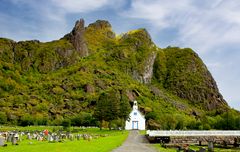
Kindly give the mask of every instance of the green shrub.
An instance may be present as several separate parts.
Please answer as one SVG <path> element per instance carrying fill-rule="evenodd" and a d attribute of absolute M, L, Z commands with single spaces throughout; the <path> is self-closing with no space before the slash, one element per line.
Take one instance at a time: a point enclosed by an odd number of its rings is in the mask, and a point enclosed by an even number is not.
<path fill-rule="evenodd" d="M 0 124 L 6 124 L 7 122 L 7 116 L 5 112 L 0 112 Z"/>
<path fill-rule="evenodd" d="M 69 119 L 65 119 L 62 121 L 62 125 L 65 131 L 66 130 L 69 128 L 70 128 L 71 124 L 71 120 Z"/>
<path fill-rule="evenodd" d="M 34 125 L 34 120 L 32 116 L 28 114 L 25 114 L 24 117 L 23 115 L 19 121 L 19 125 L 21 126 L 25 126 Z"/>

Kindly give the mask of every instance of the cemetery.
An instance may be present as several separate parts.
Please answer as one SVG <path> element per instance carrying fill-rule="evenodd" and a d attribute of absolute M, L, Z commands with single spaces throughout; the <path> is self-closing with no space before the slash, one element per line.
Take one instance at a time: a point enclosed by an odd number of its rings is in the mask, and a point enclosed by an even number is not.
<path fill-rule="evenodd" d="M 93 128 L 77 127 L 71 128 L 71 131 L 64 131 L 59 126 L 56 130 L 54 127 L 43 127 L 14 127 L 11 129 L 6 127 L 0 128 L 0 152 L 15 152 L 13 151 L 24 152 L 26 151 L 31 152 L 41 152 L 52 151 L 50 152 L 59 151 L 63 152 L 78 151 L 110 151 L 115 148 L 121 145 L 121 144 L 126 138 L 129 133 L 125 131 L 121 131 L 113 130 L 111 131 L 103 129 L 104 130 L 99 130 L 99 128 Z M 44 128 L 49 128 L 45 130 Z"/>

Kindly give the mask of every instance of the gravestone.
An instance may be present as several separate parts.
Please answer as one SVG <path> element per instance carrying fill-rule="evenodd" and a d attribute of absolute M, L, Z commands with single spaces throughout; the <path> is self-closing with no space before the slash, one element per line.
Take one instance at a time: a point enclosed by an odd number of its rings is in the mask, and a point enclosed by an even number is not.
<path fill-rule="evenodd" d="M 37 134 L 33 133 L 33 139 L 37 139 Z"/>
<path fill-rule="evenodd" d="M 12 139 L 12 145 L 17 145 L 17 140 L 14 136 Z"/>
<path fill-rule="evenodd" d="M 4 146 L 5 142 L 4 144 L 5 140 L 3 136 L 2 138 L 0 135 L 0 146 Z"/>
<path fill-rule="evenodd" d="M 32 140 L 32 137 L 30 133 L 27 133 L 27 138 L 28 140 Z"/>
<path fill-rule="evenodd" d="M 10 133 L 7 137 L 7 142 L 12 142 L 12 139 L 13 135 L 11 134 Z"/>
<path fill-rule="evenodd" d="M 81 135 L 79 134 L 76 135 L 77 140 L 80 140 Z"/>
<path fill-rule="evenodd" d="M 67 139 L 67 138 L 66 134 L 61 134 L 61 138 L 63 139 Z"/>
<path fill-rule="evenodd" d="M 71 134 L 70 133 L 69 138 L 72 142 L 74 140 L 74 136 Z"/>
<path fill-rule="evenodd" d="M 214 150 L 213 141 L 209 141 L 208 144 L 208 151 L 210 152 L 214 152 Z"/>
<path fill-rule="evenodd" d="M 19 134 L 18 133 L 14 134 L 13 138 L 14 137 L 18 142 L 19 138 Z"/>
<path fill-rule="evenodd" d="M 88 135 L 86 134 L 84 134 L 83 137 L 84 140 L 88 140 Z"/>
<path fill-rule="evenodd" d="M 53 141 L 53 137 L 50 135 L 48 135 L 48 141 L 52 142 Z"/>
<path fill-rule="evenodd" d="M 41 141 L 41 136 L 39 135 L 36 137 L 37 141 Z"/>
<path fill-rule="evenodd" d="M 25 133 L 23 132 L 21 132 L 20 135 L 21 136 L 25 135 Z"/>
<path fill-rule="evenodd" d="M 92 140 L 92 136 L 90 134 L 88 137 L 88 141 L 91 141 Z"/>
<path fill-rule="evenodd" d="M 59 140 L 59 136 L 58 135 L 54 135 L 53 138 L 54 141 L 58 142 Z"/>
<path fill-rule="evenodd" d="M 7 132 L 3 132 L 2 135 L 2 136 L 6 141 L 7 139 L 8 133 Z"/>

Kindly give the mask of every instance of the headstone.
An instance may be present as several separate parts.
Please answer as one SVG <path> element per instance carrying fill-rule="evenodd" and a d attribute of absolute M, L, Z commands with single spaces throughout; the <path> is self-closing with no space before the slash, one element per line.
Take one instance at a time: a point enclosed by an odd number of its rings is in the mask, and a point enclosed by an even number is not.
<path fill-rule="evenodd" d="M 3 136 L 6 141 L 7 139 L 8 133 L 7 132 L 3 132 L 5 133 L 2 133 L 2 138 Z"/>
<path fill-rule="evenodd" d="M 80 140 L 80 136 L 81 138 L 80 134 L 77 134 L 76 136 L 77 140 Z"/>
<path fill-rule="evenodd" d="M 208 150 L 209 152 L 213 152 L 214 150 L 213 142 L 211 141 L 209 141 L 208 144 Z"/>
<path fill-rule="evenodd" d="M 40 138 L 42 137 L 39 135 L 36 137 L 37 141 L 41 141 Z"/>
<path fill-rule="evenodd" d="M 3 139 L 5 138 L 0 136 L 0 146 L 4 146 L 5 139 Z"/>
<path fill-rule="evenodd" d="M 87 134 L 83 134 L 83 139 L 86 140 L 88 139 L 88 135 Z"/>
<path fill-rule="evenodd" d="M 48 135 L 48 141 L 52 142 L 53 141 L 53 137 L 50 135 Z"/>
<path fill-rule="evenodd" d="M 13 138 L 14 137 L 18 142 L 19 138 L 19 134 L 18 133 L 14 134 Z"/>
<path fill-rule="evenodd" d="M 58 135 L 54 135 L 53 138 L 54 141 L 58 142 L 59 140 L 59 136 Z"/>
<path fill-rule="evenodd" d="M 30 133 L 27 133 L 27 138 L 28 140 L 32 140 L 32 137 Z"/>
<path fill-rule="evenodd" d="M 37 135 L 37 139 L 36 137 L 37 141 L 43 141 L 43 135 Z"/>
<path fill-rule="evenodd" d="M 37 134 L 33 133 L 33 139 L 37 139 Z"/>
<path fill-rule="evenodd" d="M 71 134 L 70 133 L 69 138 L 72 142 L 74 140 L 74 136 Z"/>
<path fill-rule="evenodd" d="M 17 140 L 14 136 L 12 140 L 12 145 L 17 145 Z"/>
<path fill-rule="evenodd" d="M 61 134 L 61 138 L 63 139 L 67 139 L 67 138 L 66 134 Z"/>
<path fill-rule="evenodd" d="M 88 141 L 91 141 L 92 140 L 92 136 L 89 135 L 88 137 Z"/>
<path fill-rule="evenodd" d="M 67 132 L 66 135 L 66 139 L 69 139 L 70 137 L 70 133 Z"/>
<path fill-rule="evenodd" d="M 14 136 L 11 134 L 9 134 L 7 138 L 7 142 L 12 142 L 12 138 Z"/>
<path fill-rule="evenodd" d="M 21 136 L 25 135 L 25 133 L 23 132 L 21 132 L 20 135 Z"/>

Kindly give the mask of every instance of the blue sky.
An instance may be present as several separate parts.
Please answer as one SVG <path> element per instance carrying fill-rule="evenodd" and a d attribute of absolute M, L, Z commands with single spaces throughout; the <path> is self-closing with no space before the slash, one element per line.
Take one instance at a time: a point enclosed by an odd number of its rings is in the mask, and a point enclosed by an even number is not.
<path fill-rule="evenodd" d="M 160 47 L 172 46 L 189 47 L 195 50 L 200 56 L 209 69 L 216 81 L 220 91 L 231 107 L 240 110 L 240 68 L 240 64 L 240 0 L 146 0 L 0 0 L 0 37 L 6 37 L 17 41 L 24 40 L 37 39 L 41 41 L 49 41 L 61 38 L 62 36 L 71 31 L 76 21 L 80 18 L 85 18 L 86 25 L 98 19 L 104 19 L 109 21 L 112 25 L 114 31 L 118 34 L 134 29 L 145 27 L 150 33 L 154 42 Z"/>

